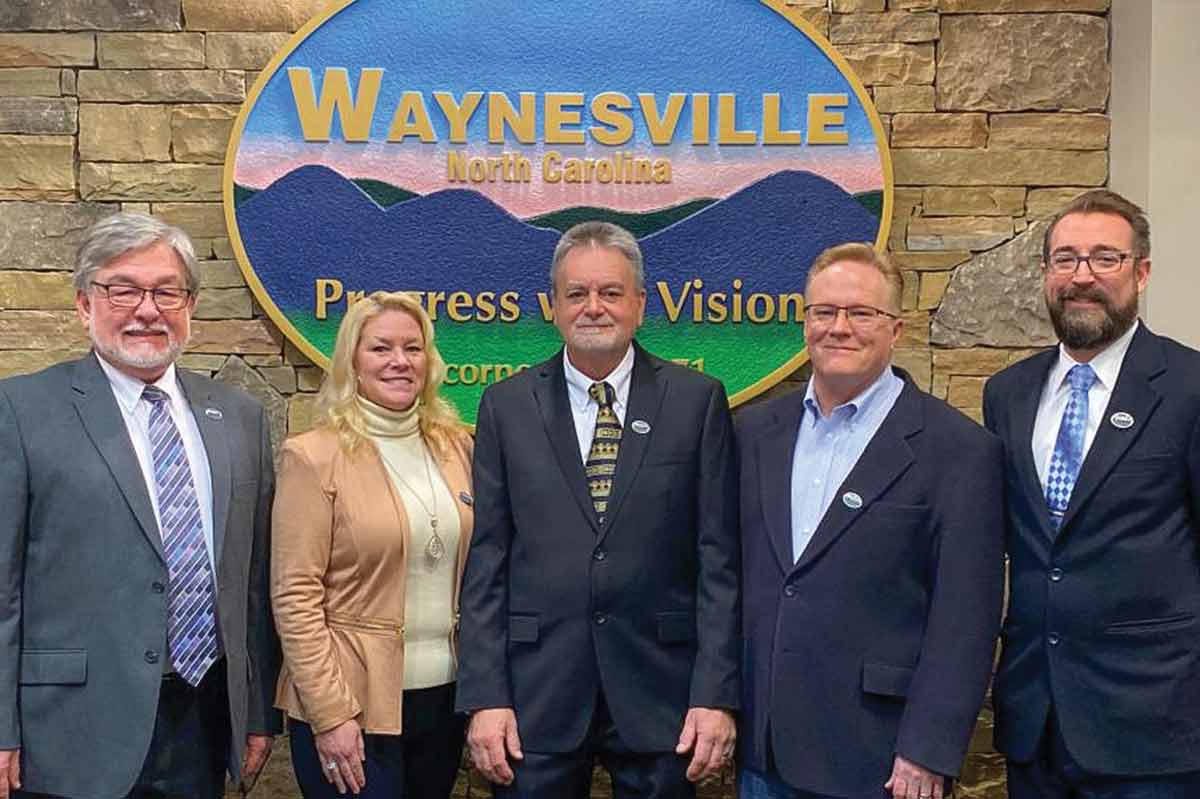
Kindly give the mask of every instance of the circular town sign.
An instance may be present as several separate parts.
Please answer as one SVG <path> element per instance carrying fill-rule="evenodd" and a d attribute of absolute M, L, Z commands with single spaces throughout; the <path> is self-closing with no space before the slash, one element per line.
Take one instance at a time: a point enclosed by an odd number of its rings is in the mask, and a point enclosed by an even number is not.
<path fill-rule="evenodd" d="M 235 253 L 256 298 L 289 339 L 314 362 L 326 367 L 340 319 L 350 304 L 375 289 L 415 291 L 435 321 L 437 342 L 449 366 L 446 393 L 470 423 L 484 386 L 548 357 L 561 343 L 552 322 L 548 267 L 560 233 L 579 221 L 604 218 L 635 234 L 646 258 L 647 310 L 638 338 L 651 351 L 718 376 L 736 405 L 775 384 L 805 360 L 802 290 L 810 261 L 825 247 L 848 241 L 886 242 L 892 191 L 890 159 L 880 123 L 864 87 L 829 43 L 782 0 L 641 1 L 618 8 L 585 0 L 358 0 L 336 4 L 297 33 L 261 74 L 233 129 L 225 171 L 224 204 Z"/>

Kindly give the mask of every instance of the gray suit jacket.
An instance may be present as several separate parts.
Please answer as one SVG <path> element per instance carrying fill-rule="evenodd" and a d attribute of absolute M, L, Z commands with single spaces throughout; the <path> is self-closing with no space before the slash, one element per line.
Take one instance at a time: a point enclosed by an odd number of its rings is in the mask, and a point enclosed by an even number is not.
<path fill-rule="evenodd" d="M 87 799 L 127 794 L 142 767 L 152 734 L 167 643 L 167 570 L 150 497 L 112 389 L 93 354 L 34 374 L 0 381 L 0 749 L 20 748 L 24 790 Z M 227 663 L 232 744 L 228 759 L 231 771 L 239 767 L 247 733 L 279 732 L 280 718 L 271 706 L 280 652 L 269 609 L 269 530 L 274 478 L 267 419 L 261 406 L 241 391 L 182 370 L 176 370 L 203 438 L 211 469 L 219 625 Z"/>

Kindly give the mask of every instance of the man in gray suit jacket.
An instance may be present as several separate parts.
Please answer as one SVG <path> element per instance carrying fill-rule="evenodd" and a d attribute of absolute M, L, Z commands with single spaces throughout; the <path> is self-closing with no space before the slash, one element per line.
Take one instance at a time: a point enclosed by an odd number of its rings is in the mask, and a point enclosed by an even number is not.
<path fill-rule="evenodd" d="M 280 721 L 271 707 L 280 654 L 268 604 L 269 525 L 274 481 L 267 419 L 261 406 L 241 392 L 173 366 L 188 338 L 199 277 L 192 246 L 183 232 L 142 214 L 116 214 L 86 232 L 75 270 L 76 309 L 94 344 L 88 357 L 0 383 L 0 793 L 106 799 L 125 796 L 220 797 L 226 769 L 250 785 L 264 763 Z"/>

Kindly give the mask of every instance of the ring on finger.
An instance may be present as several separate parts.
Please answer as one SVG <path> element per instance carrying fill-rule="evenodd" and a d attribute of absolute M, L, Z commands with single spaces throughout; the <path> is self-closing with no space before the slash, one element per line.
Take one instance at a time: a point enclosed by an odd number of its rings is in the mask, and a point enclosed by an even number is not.
<path fill-rule="evenodd" d="M 324 764 L 324 768 L 328 771 L 332 771 L 338 768 L 338 764 L 336 760 L 330 760 Z"/>

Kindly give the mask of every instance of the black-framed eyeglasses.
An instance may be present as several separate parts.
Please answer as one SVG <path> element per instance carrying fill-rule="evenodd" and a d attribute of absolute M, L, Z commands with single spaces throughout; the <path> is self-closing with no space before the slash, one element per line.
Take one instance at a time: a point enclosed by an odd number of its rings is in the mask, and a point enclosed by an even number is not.
<path fill-rule="evenodd" d="M 112 306 L 129 309 L 138 307 L 142 302 L 145 295 L 149 294 L 157 309 L 164 311 L 181 309 L 186 306 L 193 293 L 190 289 L 171 287 L 162 287 L 149 289 L 127 284 L 107 284 L 93 281 L 91 285 L 101 289 Z"/>
<path fill-rule="evenodd" d="M 1132 253 L 1113 250 L 1098 250 L 1086 255 L 1079 254 L 1073 251 L 1066 250 L 1052 253 L 1046 264 L 1046 268 L 1053 273 L 1061 275 L 1074 274 L 1081 263 L 1087 263 L 1092 274 L 1108 274 L 1118 271 L 1126 260 L 1130 258 Z"/>
<path fill-rule="evenodd" d="M 805 307 L 805 314 L 809 324 L 820 326 L 830 325 L 834 324 L 840 312 L 845 311 L 848 322 L 853 326 L 868 326 L 874 324 L 879 318 L 898 319 L 898 315 L 872 306 L 864 305 L 844 306 L 829 304 L 812 304 Z"/>

